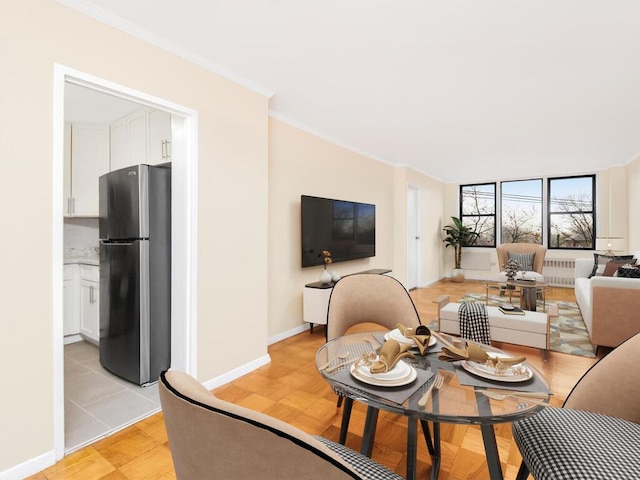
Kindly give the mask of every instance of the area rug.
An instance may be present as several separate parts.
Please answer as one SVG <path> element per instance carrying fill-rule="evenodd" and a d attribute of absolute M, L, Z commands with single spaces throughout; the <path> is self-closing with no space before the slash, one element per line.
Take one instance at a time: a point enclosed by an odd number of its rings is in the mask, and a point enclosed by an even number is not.
<path fill-rule="evenodd" d="M 592 358 L 596 358 L 595 347 L 590 343 L 588 334 L 578 306 L 573 302 L 564 302 L 552 301 L 546 300 L 546 306 L 555 305 L 558 307 L 559 316 L 550 318 L 550 350 L 556 352 Z M 475 301 L 484 303 L 486 298 L 485 294 L 479 293 L 472 293 L 464 296 L 460 301 Z M 488 304 L 495 306 L 505 302 L 505 297 L 490 295 Z M 543 304 L 539 300 L 538 307 L 538 311 L 542 311 Z"/>

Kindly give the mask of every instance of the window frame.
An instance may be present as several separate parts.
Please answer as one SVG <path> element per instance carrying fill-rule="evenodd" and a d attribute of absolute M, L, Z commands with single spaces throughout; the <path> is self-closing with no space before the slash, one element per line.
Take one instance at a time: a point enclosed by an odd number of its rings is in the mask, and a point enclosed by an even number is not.
<path fill-rule="evenodd" d="M 540 186 L 540 204 L 539 202 L 540 212 L 539 216 L 540 229 L 539 233 L 540 237 L 540 245 L 545 245 L 545 227 L 544 223 L 545 219 L 545 210 L 544 212 L 545 204 L 545 189 L 544 191 L 545 183 L 543 177 L 537 177 L 533 178 L 510 180 L 504 180 L 499 182 L 500 186 L 500 229 L 500 242 L 504 244 L 504 219 L 503 215 L 504 207 L 504 186 L 505 184 L 521 182 L 539 182 Z"/>
<path fill-rule="evenodd" d="M 542 244 L 551 250 L 561 251 L 574 250 L 587 251 L 595 249 L 595 241 L 597 237 L 597 173 L 589 174 L 528 178 L 490 182 L 459 184 L 459 203 L 458 207 L 459 217 L 464 223 L 465 217 L 494 217 L 493 233 L 494 245 L 473 245 L 472 248 L 495 248 L 498 241 L 498 233 L 500 243 L 503 243 L 502 232 L 503 227 L 502 208 L 502 183 L 522 181 L 540 180 L 542 189 L 541 210 L 541 222 Z M 560 214 L 564 215 L 571 214 L 566 212 L 558 213 L 551 213 L 551 185 L 554 180 L 577 179 L 581 178 L 591 178 L 591 189 L 592 193 L 591 204 L 592 211 L 577 211 L 572 213 L 586 213 L 592 215 L 593 229 L 592 245 L 588 247 L 551 247 L 551 216 Z M 494 196 L 493 215 L 473 215 L 463 213 L 463 189 L 471 187 L 481 187 L 493 184 Z M 500 211 L 498 211 L 498 201 L 500 205 Z"/>
<path fill-rule="evenodd" d="M 499 217 L 497 215 L 497 187 L 496 182 L 486 182 L 482 183 L 463 184 L 459 185 L 459 218 L 464 223 L 464 217 L 493 217 L 493 244 L 481 245 L 472 245 L 473 248 L 495 248 L 497 241 L 497 221 Z M 463 189 L 466 187 L 477 187 L 486 186 L 488 185 L 493 185 L 494 192 L 493 197 L 494 197 L 493 206 L 493 215 L 487 214 L 479 215 L 481 214 L 472 215 L 463 213 Z"/>
<path fill-rule="evenodd" d="M 586 251 L 595 250 L 595 243 L 597 235 L 597 220 L 596 216 L 597 204 L 597 183 L 596 174 L 585 174 L 583 175 L 572 175 L 556 177 L 548 177 L 547 180 L 547 228 L 545 233 L 546 245 L 549 250 L 561 251 L 572 250 L 577 250 Z M 593 233 L 591 247 L 551 247 L 551 229 L 552 225 L 551 221 L 552 215 L 568 215 L 574 213 L 590 213 L 592 216 L 592 223 Z M 572 212 L 552 213 L 551 208 L 551 183 L 555 180 L 577 179 L 579 178 L 591 178 L 591 211 L 580 211 Z"/>

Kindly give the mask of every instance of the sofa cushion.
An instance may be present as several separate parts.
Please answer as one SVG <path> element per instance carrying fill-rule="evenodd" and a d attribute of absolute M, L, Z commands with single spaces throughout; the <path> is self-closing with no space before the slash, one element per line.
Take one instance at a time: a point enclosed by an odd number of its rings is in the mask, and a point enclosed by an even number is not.
<path fill-rule="evenodd" d="M 588 278 L 598 275 L 602 275 L 604 271 L 606 264 L 611 260 L 630 260 L 634 258 L 633 255 L 627 255 L 619 256 L 594 253 L 594 264 L 593 269 L 591 273 Z"/>
<path fill-rule="evenodd" d="M 618 268 L 628 264 L 636 264 L 635 258 L 630 260 L 609 260 L 606 264 L 602 276 L 613 276 L 617 273 Z"/>
<path fill-rule="evenodd" d="M 626 264 L 617 268 L 617 272 L 616 276 L 626 278 L 640 278 L 640 266 L 635 266 L 630 264 Z"/>
<path fill-rule="evenodd" d="M 535 479 L 608 479 L 606 480 L 640 478 L 640 459 L 637 448 L 640 443 L 640 425 L 629 421 L 591 412 L 562 408 L 547 407 L 535 415 L 513 423 L 513 433 L 515 441 L 529 470 Z"/>
<path fill-rule="evenodd" d="M 513 260 L 518 263 L 518 271 L 533 271 L 533 262 L 535 253 L 526 253 L 508 252 L 508 259 Z"/>

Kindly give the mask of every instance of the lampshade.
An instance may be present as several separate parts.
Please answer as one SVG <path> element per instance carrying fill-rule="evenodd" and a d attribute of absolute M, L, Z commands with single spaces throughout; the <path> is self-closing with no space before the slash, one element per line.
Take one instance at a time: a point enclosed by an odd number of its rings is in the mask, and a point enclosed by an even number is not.
<path fill-rule="evenodd" d="M 626 249 L 626 243 L 624 238 L 620 237 L 597 237 L 595 246 L 596 250 L 604 252 L 608 254 L 613 254 L 616 252 L 624 252 Z"/>

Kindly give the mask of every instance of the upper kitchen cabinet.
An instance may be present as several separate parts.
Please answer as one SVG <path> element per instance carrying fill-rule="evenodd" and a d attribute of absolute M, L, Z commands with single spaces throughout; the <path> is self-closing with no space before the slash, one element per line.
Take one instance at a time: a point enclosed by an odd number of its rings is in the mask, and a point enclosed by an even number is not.
<path fill-rule="evenodd" d="M 98 217 L 98 177 L 109 172 L 110 146 L 109 126 L 77 124 L 67 124 L 65 128 L 64 177 L 64 202 L 63 209 L 65 216 Z"/>
<path fill-rule="evenodd" d="M 170 161 L 171 121 L 171 115 L 165 111 L 144 107 L 111 124 L 110 128 L 111 134 L 111 158 L 110 167 L 112 171 L 134 165 L 145 164 L 154 165 Z"/>

